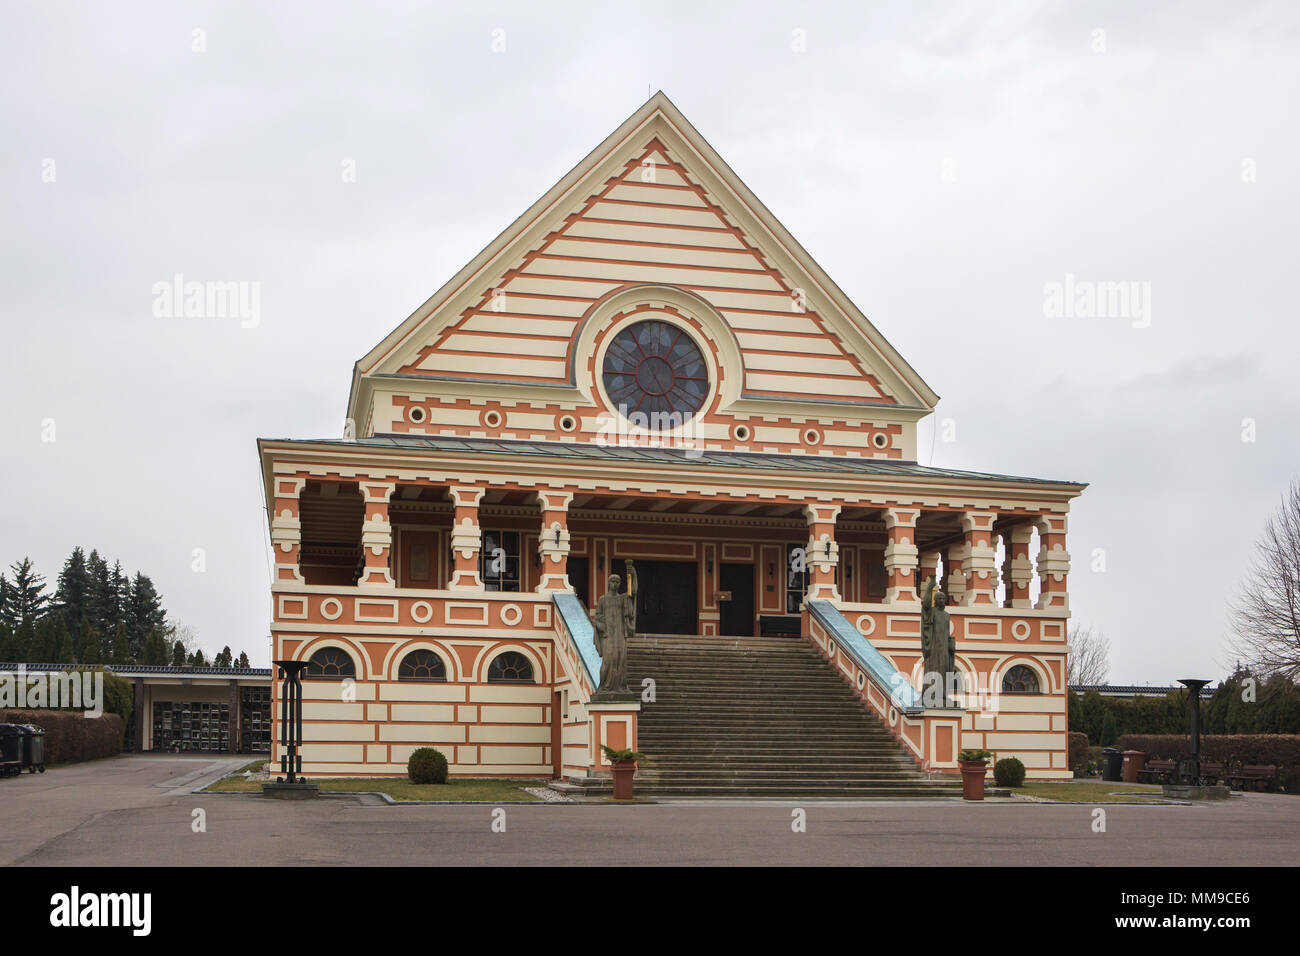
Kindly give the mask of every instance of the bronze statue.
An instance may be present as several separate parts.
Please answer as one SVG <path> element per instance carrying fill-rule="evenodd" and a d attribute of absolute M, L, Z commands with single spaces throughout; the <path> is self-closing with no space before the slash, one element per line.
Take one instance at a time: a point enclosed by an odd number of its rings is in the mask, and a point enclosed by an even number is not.
<path fill-rule="evenodd" d="M 955 668 L 955 640 L 952 634 L 949 615 L 946 609 L 947 597 L 943 591 L 937 589 L 934 576 L 926 578 L 922 599 L 921 641 L 925 670 L 923 685 L 923 699 L 927 706 L 948 706 L 948 690 Z"/>
<path fill-rule="evenodd" d="M 626 667 L 627 642 L 635 633 L 637 579 L 632 560 L 626 560 L 625 565 L 627 570 L 628 590 L 627 594 L 618 593 L 622 582 L 617 574 L 609 575 L 607 592 L 597 601 L 593 616 L 594 642 L 602 661 L 598 694 L 628 694 Z"/>

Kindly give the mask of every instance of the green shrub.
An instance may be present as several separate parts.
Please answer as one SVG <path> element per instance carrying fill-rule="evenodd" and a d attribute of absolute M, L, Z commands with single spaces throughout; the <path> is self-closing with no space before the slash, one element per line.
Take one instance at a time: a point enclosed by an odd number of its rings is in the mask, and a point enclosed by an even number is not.
<path fill-rule="evenodd" d="M 1011 757 L 998 760 L 994 767 L 994 779 L 997 786 L 1012 787 L 1019 787 L 1023 785 L 1025 776 L 1025 767 L 1019 759 Z"/>
<path fill-rule="evenodd" d="M 448 763 L 446 757 L 436 749 L 424 747 L 416 749 L 410 756 L 408 760 L 408 777 L 414 784 L 446 784 L 448 775 Z"/>
<path fill-rule="evenodd" d="M 45 730 L 45 761 L 47 765 L 77 762 L 99 759 L 121 753 L 124 734 L 124 723 L 119 715 L 106 713 L 97 718 L 86 717 L 83 712 L 67 710 L 14 710 L 0 711 L 0 722 L 37 725 Z"/>
<path fill-rule="evenodd" d="M 1068 764 L 1076 777 L 1088 777 L 1088 738 L 1086 733 L 1070 731 L 1068 735 Z"/>

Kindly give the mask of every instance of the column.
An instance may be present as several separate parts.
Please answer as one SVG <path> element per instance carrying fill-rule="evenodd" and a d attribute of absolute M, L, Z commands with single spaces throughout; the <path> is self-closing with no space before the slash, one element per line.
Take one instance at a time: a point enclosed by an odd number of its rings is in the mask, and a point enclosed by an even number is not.
<path fill-rule="evenodd" d="M 392 530 L 389 518 L 389 501 L 395 489 L 395 483 L 362 479 L 359 483 L 365 506 L 365 515 L 362 530 L 362 539 L 364 567 L 357 586 L 368 588 L 390 588 L 396 586 L 391 571 Z"/>
<path fill-rule="evenodd" d="M 886 603 L 920 603 L 915 580 L 918 563 L 918 550 L 915 544 L 915 530 L 919 509 L 885 509 L 885 523 L 888 539 L 884 554 L 886 581 Z"/>
<path fill-rule="evenodd" d="M 1007 586 L 1005 606 L 1011 608 L 1030 608 L 1030 584 L 1033 574 L 1033 566 L 1029 556 L 1029 545 L 1034 530 L 1032 524 L 1024 523 L 1013 526 L 1004 532 L 1005 547 L 1006 551 L 1004 560 L 1003 573 Z"/>
<path fill-rule="evenodd" d="M 996 516 L 993 512 L 967 512 L 959 516 L 965 539 L 965 550 L 963 569 L 966 585 L 965 606 L 993 606 L 996 602 L 996 551 L 993 545 L 993 526 Z"/>
<path fill-rule="evenodd" d="M 538 494 L 542 515 L 541 528 L 538 543 L 538 553 L 542 568 L 538 590 L 574 590 L 567 576 L 567 559 L 570 552 L 570 536 L 567 526 L 567 509 L 573 497 L 572 492 L 562 492 L 539 490 Z"/>
<path fill-rule="evenodd" d="M 275 560 L 274 582 L 304 582 L 299 565 L 301 541 L 301 529 L 299 515 L 300 495 L 306 479 L 275 476 L 273 480 L 274 490 L 273 510 L 270 533 Z"/>
<path fill-rule="evenodd" d="M 928 578 L 933 577 L 938 581 L 938 570 L 941 554 L 940 550 L 931 550 L 920 553 L 919 583 L 922 587 Z"/>
<path fill-rule="evenodd" d="M 146 690 L 143 678 L 138 677 L 133 680 L 133 708 L 134 724 L 132 736 L 134 752 L 138 754 L 144 752 L 145 746 L 145 739 L 146 721 L 149 721 L 149 729 L 152 730 L 152 708 L 146 704 Z"/>
<path fill-rule="evenodd" d="M 967 587 L 964 566 L 969 556 L 969 546 L 962 542 L 949 544 L 945 552 L 942 589 L 947 594 L 949 606 L 959 606 L 965 603 L 965 599 Z"/>
<path fill-rule="evenodd" d="M 451 544 L 453 563 L 451 578 L 448 584 L 448 589 L 483 589 L 483 583 L 479 573 L 479 558 L 482 546 L 482 533 L 478 518 L 479 504 L 487 489 L 479 486 L 454 486 L 449 489 L 454 505 L 453 526 L 451 536 Z"/>
<path fill-rule="evenodd" d="M 1065 549 L 1065 540 L 1067 521 L 1066 516 L 1061 514 L 1042 515 L 1036 523 L 1040 538 L 1040 548 L 1037 561 L 1037 571 L 1039 578 L 1039 598 L 1036 606 L 1040 609 L 1068 610 L 1067 578 L 1070 566 L 1069 554 Z"/>
<path fill-rule="evenodd" d="M 804 600 L 826 599 L 835 601 L 841 600 L 836 585 L 836 570 L 839 558 L 839 549 L 835 539 L 835 524 L 841 509 L 841 505 L 818 502 L 806 502 L 804 508 L 810 535 L 806 553 L 806 562 L 809 574 L 809 586 Z"/>

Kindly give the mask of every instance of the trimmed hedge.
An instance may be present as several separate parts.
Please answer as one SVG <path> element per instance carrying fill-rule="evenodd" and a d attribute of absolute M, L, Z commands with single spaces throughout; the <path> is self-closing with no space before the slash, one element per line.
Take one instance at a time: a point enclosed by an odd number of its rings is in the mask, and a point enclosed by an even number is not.
<path fill-rule="evenodd" d="M 424 747 L 414 750 L 408 760 L 408 777 L 414 784 L 446 784 L 448 774 L 448 763 L 446 757 L 436 749 Z"/>
<path fill-rule="evenodd" d="M 1300 793 L 1300 735 L 1264 734 L 1242 734 L 1238 735 L 1201 735 L 1202 759 L 1212 762 L 1228 764 L 1277 765 L 1279 774 L 1269 785 L 1270 792 Z M 1119 743 L 1120 749 L 1141 751 L 1147 759 L 1175 759 L 1190 752 L 1190 739 L 1186 734 L 1166 735 L 1134 735 L 1121 736 Z"/>
<path fill-rule="evenodd" d="M 121 753 L 124 733 L 124 721 L 118 714 L 103 713 L 99 718 L 88 718 L 81 711 L 47 710 L 8 710 L 0 713 L 0 723 L 35 724 L 45 730 L 45 764 L 60 764 L 100 759 Z"/>
<path fill-rule="evenodd" d="M 1068 732 L 1068 765 L 1077 777 L 1084 777 L 1088 775 L 1088 759 L 1089 739 L 1087 733 L 1073 732 Z"/>
<path fill-rule="evenodd" d="M 1023 785 L 1026 771 L 1024 764 L 1017 758 L 1009 757 L 998 760 L 994 767 L 994 779 L 997 786 L 1017 788 Z"/>

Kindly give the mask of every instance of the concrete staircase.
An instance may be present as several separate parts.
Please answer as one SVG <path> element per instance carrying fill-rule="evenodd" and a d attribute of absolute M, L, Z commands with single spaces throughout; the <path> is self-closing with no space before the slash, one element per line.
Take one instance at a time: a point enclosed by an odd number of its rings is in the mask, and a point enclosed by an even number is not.
<path fill-rule="evenodd" d="M 723 638 L 692 636 L 638 635 L 628 647 L 629 687 L 639 690 L 645 677 L 655 679 L 656 702 L 642 702 L 638 749 L 646 754 L 636 776 L 636 793 L 647 796 L 903 797 L 960 796 L 960 781 L 953 776 L 928 778 L 833 669 L 804 638 Z"/>

